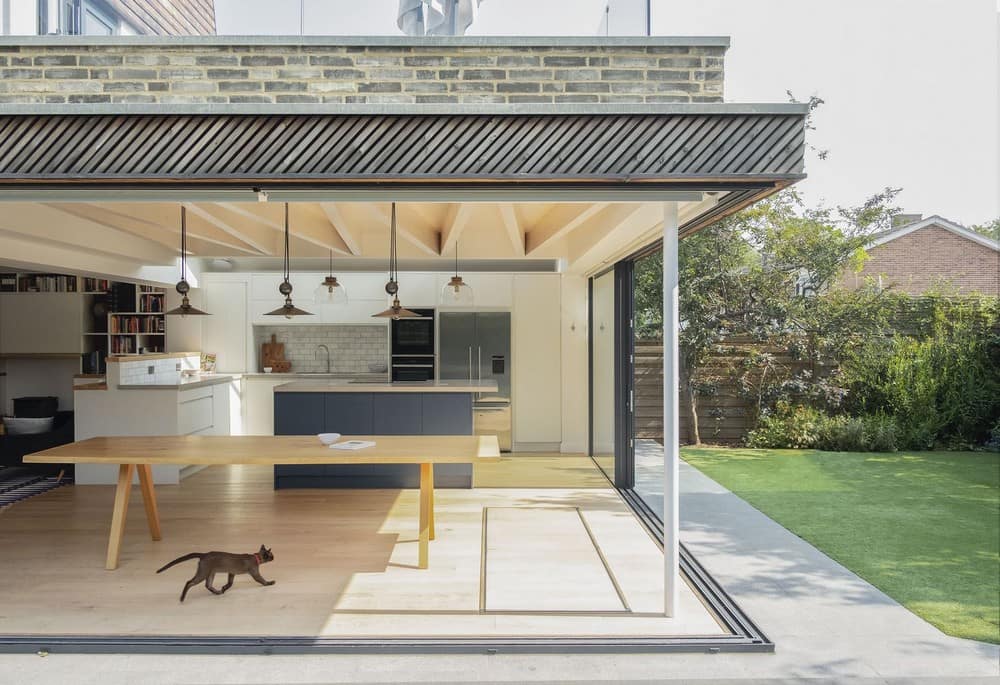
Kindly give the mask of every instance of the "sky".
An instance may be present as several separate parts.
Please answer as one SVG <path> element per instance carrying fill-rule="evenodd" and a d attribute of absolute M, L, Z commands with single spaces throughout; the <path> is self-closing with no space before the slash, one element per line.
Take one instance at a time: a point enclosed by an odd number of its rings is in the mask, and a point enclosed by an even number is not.
<path fill-rule="evenodd" d="M 1000 216 L 1000 22 L 996 0 L 652 0 L 651 24 L 653 35 L 730 35 L 733 44 L 726 58 L 726 102 L 785 102 L 790 90 L 799 101 L 816 95 L 826 102 L 816 113 L 809 144 L 830 153 L 825 161 L 812 152 L 807 159 L 808 179 L 798 186 L 809 204 L 855 205 L 887 186 L 904 188 L 896 202 L 909 213 L 938 214 L 968 226 Z M 397 0 L 215 0 L 219 34 L 300 34 L 300 10 L 304 7 L 305 33 L 333 35 L 399 35 L 395 23 Z M 483 0 L 471 35 L 597 35 L 608 0 Z M 627 4 L 642 0 L 609 0 Z"/>

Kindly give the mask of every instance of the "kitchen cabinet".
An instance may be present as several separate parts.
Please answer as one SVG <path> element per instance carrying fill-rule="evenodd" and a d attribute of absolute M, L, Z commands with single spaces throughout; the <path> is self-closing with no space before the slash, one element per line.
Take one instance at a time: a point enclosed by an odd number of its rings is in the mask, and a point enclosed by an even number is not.
<path fill-rule="evenodd" d="M 402 306 L 409 308 L 432 308 L 437 306 L 439 292 L 437 274 L 433 273 L 411 272 L 401 272 L 399 276 L 399 296 Z"/>
<path fill-rule="evenodd" d="M 18 293 L 0 293 L 0 308 L 3 312 L 3 325 L 0 329 L 0 354 L 80 354 L 82 350 L 83 324 L 84 320 L 82 296 L 76 292 L 22 292 Z"/>
<path fill-rule="evenodd" d="M 473 289 L 474 297 L 474 306 L 470 309 L 492 308 L 511 309 L 513 302 L 513 274 L 462 273 L 463 280 Z M 452 274 L 437 274 L 436 293 L 440 293 L 442 288 L 450 281 Z M 462 308 L 437 305 L 442 311 Z"/>
<path fill-rule="evenodd" d="M 516 274 L 513 279 L 512 365 L 513 427 L 515 444 L 530 444 L 539 447 L 557 449 L 562 437 L 561 426 L 561 283 L 559 274 Z"/>
<path fill-rule="evenodd" d="M 216 354 L 216 368 L 219 372 L 242 373 L 248 370 L 247 340 L 248 324 L 248 283 L 239 281 L 221 281 L 204 284 L 203 298 L 205 310 L 212 314 L 204 319 L 202 333 L 202 351 Z"/>
<path fill-rule="evenodd" d="M 375 392 L 302 392 L 278 390 L 274 395 L 274 435 L 313 435 L 324 432 L 337 432 L 343 435 L 473 435 L 472 414 L 473 392 L 412 392 L 412 387 L 397 391 L 388 387 Z M 275 466 L 275 488 L 415 488 L 419 486 L 419 473 L 417 464 L 309 464 Z M 435 467 L 435 486 L 441 487 L 469 488 L 472 481 L 472 467 L 468 464 L 440 464 Z"/>
<path fill-rule="evenodd" d="M 289 382 L 295 379 L 285 376 L 244 376 L 242 388 L 244 413 L 243 419 L 244 425 L 244 435 L 274 435 L 274 419 L 273 388 L 278 385 Z"/>

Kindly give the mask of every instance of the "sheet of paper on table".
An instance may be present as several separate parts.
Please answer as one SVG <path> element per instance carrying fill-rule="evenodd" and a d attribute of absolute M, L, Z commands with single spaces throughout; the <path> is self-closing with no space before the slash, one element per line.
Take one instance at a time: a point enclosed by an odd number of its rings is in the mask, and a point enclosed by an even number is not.
<path fill-rule="evenodd" d="M 329 449 L 348 450 L 353 451 L 375 446 L 376 442 L 372 441 L 351 440 L 340 443 L 331 444 Z"/>

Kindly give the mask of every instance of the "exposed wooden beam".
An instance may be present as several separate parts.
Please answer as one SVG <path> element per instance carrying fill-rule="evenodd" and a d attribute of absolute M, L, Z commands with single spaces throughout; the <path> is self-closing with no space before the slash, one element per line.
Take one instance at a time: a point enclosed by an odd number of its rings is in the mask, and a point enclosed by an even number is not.
<path fill-rule="evenodd" d="M 180 218 L 179 205 L 171 203 L 87 203 L 83 205 L 96 211 L 87 210 L 91 216 L 104 216 L 108 225 L 118 225 L 136 232 L 141 226 L 167 232 L 169 236 L 177 236 L 180 232 Z M 206 221 L 196 214 L 188 214 L 188 237 L 247 254 L 263 254 L 260 250 L 235 236 Z M 123 223 L 120 219 L 126 219 L 128 223 Z"/>
<path fill-rule="evenodd" d="M 360 238 L 351 228 L 336 203 L 328 202 L 319 203 L 321 208 L 326 215 L 333 228 L 339 235 L 351 254 L 356 255 L 361 255 L 362 253 Z"/>
<path fill-rule="evenodd" d="M 550 242 L 567 235 L 589 219 L 609 206 L 609 203 L 593 203 L 588 205 L 570 204 L 556 204 L 539 220 L 538 224 L 527 231 L 525 236 L 526 254 L 532 254 Z"/>
<path fill-rule="evenodd" d="M 525 254 L 525 236 L 521 228 L 517 214 L 515 205 L 511 203 L 501 203 L 497 205 L 502 224 L 511 243 L 514 253 L 514 257 L 523 257 Z"/>
<path fill-rule="evenodd" d="M 179 226 L 163 225 L 110 211 L 103 206 L 80 203 L 47 203 L 45 205 L 70 216 L 78 217 L 101 225 L 115 231 L 123 231 L 169 248 L 175 251 L 179 248 Z M 260 254 L 248 246 L 239 244 L 232 240 L 207 238 L 200 232 L 191 232 L 189 226 L 189 251 L 194 254 L 216 254 L 220 246 L 229 251 L 255 255 Z"/>
<path fill-rule="evenodd" d="M 278 253 L 272 232 L 264 228 L 252 225 L 239 221 L 238 217 L 217 206 L 209 204 L 182 203 L 190 213 L 250 246 L 262 254 L 272 255 Z"/>
<path fill-rule="evenodd" d="M 400 237 L 409 242 L 425 253 L 437 257 L 441 255 L 440 233 L 430 227 L 423 227 L 400 220 L 397 206 L 397 230 Z M 389 227 L 391 222 L 391 208 L 389 204 L 383 203 L 369 203 L 365 205 L 376 219 L 382 226 Z"/>
<path fill-rule="evenodd" d="M 320 247 L 347 255 L 352 254 L 350 247 L 335 228 L 318 203 L 291 203 L 290 208 L 290 230 L 291 234 Z M 210 206 L 216 208 L 220 212 L 246 222 L 251 221 L 253 225 L 265 227 L 280 234 L 284 232 L 284 203 L 267 203 L 216 203 Z"/>
<path fill-rule="evenodd" d="M 441 254 L 446 255 L 452 252 L 462 233 L 468 224 L 473 212 L 475 205 L 461 202 L 452 204 L 449 209 L 441 231 Z"/>
<path fill-rule="evenodd" d="M 576 272 L 618 258 L 623 250 L 628 251 L 637 240 L 659 226 L 663 221 L 662 203 L 629 203 L 612 205 L 598 214 L 593 216 L 567 237 L 569 267 Z"/>
<path fill-rule="evenodd" d="M 11 237 L 20 235 L 23 240 L 31 242 L 58 245 L 90 255 L 101 255 L 121 260 L 129 260 L 141 263 L 168 264 L 176 257 L 176 246 L 172 249 L 167 245 L 112 228 L 91 220 L 62 212 L 57 208 L 35 203 L 11 203 L 5 205 L 0 216 L 0 231 Z"/>

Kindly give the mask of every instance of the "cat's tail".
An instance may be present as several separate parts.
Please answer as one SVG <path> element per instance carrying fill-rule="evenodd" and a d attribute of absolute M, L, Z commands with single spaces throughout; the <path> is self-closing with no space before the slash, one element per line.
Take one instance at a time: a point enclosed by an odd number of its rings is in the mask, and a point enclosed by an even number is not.
<path fill-rule="evenodd" d="M 199 559 L 204 556 L 202 553 L 191 553 L 180 557 L 168 563 L 156 571 L 156 573 L 160 573 L 169 568 L 175 565 L 191 559 Z"/>

